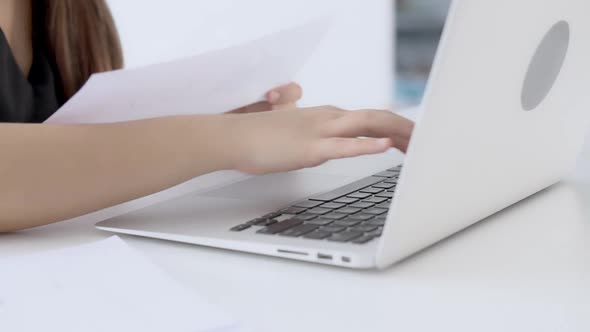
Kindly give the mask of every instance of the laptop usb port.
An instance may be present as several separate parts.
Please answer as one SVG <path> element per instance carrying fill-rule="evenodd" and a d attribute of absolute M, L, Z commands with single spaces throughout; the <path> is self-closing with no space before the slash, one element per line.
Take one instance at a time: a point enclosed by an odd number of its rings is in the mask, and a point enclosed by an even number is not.
<path fill-rule="evenodd" d="M 327 260 L 332 260 L 333 258 L 333 256 L 331 255 L 320 253 L 318 253 L 317 256 L 318 259 Z"/>

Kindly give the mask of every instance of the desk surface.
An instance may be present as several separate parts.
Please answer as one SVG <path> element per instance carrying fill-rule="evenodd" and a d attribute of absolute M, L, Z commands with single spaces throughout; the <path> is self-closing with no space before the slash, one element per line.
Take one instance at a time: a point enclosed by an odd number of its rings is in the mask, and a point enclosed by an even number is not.
<path fill-rule="evenodd" d="M 386 271 L 356 271 L 141 238 L 123 237 L 130 245 L 139 249 L 179 281 L 193 288 L 223 308 L 254 331 L 454 331 L 590 331 L 590 182 L 590 148 L 586 148 L 576 173 L 562 183 L 546 190 L 474 226 Z M 94 229 L 93 224 L 105 216 L 104 211 L 70 221 L 19 233 L 0 235 L 0 257 L 74 245 L 104 238 L 111 235 Z M 352 174 L 362 169 L 367 175 L 378 162 L 368 162 L 402 157 L 389 155 L 334 162 L 323 167 L 322 171 Z"/>

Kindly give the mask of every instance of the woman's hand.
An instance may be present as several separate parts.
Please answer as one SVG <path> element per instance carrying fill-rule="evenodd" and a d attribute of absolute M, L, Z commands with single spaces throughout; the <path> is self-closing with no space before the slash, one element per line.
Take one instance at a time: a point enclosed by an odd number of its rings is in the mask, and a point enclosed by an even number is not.
<path fill-rule="evenodd" d="M 291 109 L 296 107 L 296 103 L 302 96 L 302 88 L 296 83 L 292 83 L 278 87 L 268 92 L 265 96 L 266 100 L 237 109 L 228 113 L 251 113 L 282 109 Z"/>
<path fill-rule="evenodd" d="M 413 129 L 413 122 L 388 111 L 372 110 L 345 111 L 332 106 L 323 106 L 313 108 L 284 110 L 280 112 L 267 112 L 248 114 L 225 115 L 227 119 L 226 131 L 234 145 L 233 168 L 251 174 L 261 174 L 287 171 L 317 166 L 329 160 L 371 154 L 382 153 L 393 147 L 406 151 Z"/>

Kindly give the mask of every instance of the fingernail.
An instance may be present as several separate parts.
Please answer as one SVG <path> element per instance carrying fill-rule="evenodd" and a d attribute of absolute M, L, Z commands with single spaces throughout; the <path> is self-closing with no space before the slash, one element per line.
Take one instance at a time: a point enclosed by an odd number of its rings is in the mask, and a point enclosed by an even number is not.
<path fill-rule="evenodd" d="M 391 147 L 391 140 L 388 138 L 382 138 L 377 140 L 377 145 L 379 145 L 381 147 Z"/>
<path fill-rule="evenodd" d="M 277 103 L 280 98 L 280 93 L 276 91 L 271 91 L 268 95 L 268 102 L 272 104 Z"/>

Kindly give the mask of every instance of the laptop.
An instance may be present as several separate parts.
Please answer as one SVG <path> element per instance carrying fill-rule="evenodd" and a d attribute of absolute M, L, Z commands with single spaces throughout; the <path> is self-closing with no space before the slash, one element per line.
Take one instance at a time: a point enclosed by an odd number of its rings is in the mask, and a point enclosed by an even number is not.
<path fill-rule="evenodd" d="M 524 0 L 518 1 L 456 0 L 451 6 L 410 146 L 402 166 L 397 164 L 392 154 L 340 161 L 332 164 L 333 175 L 327 167 L 250 178 L 230 185 L 168 201 L 98 223 L 101 230 L 351 268 L 385 268 L 559 181 L 575 167 L 590 119 L 590 21 L 587 16 L 590 11 L 590 3 L 585 0 Z"/>

